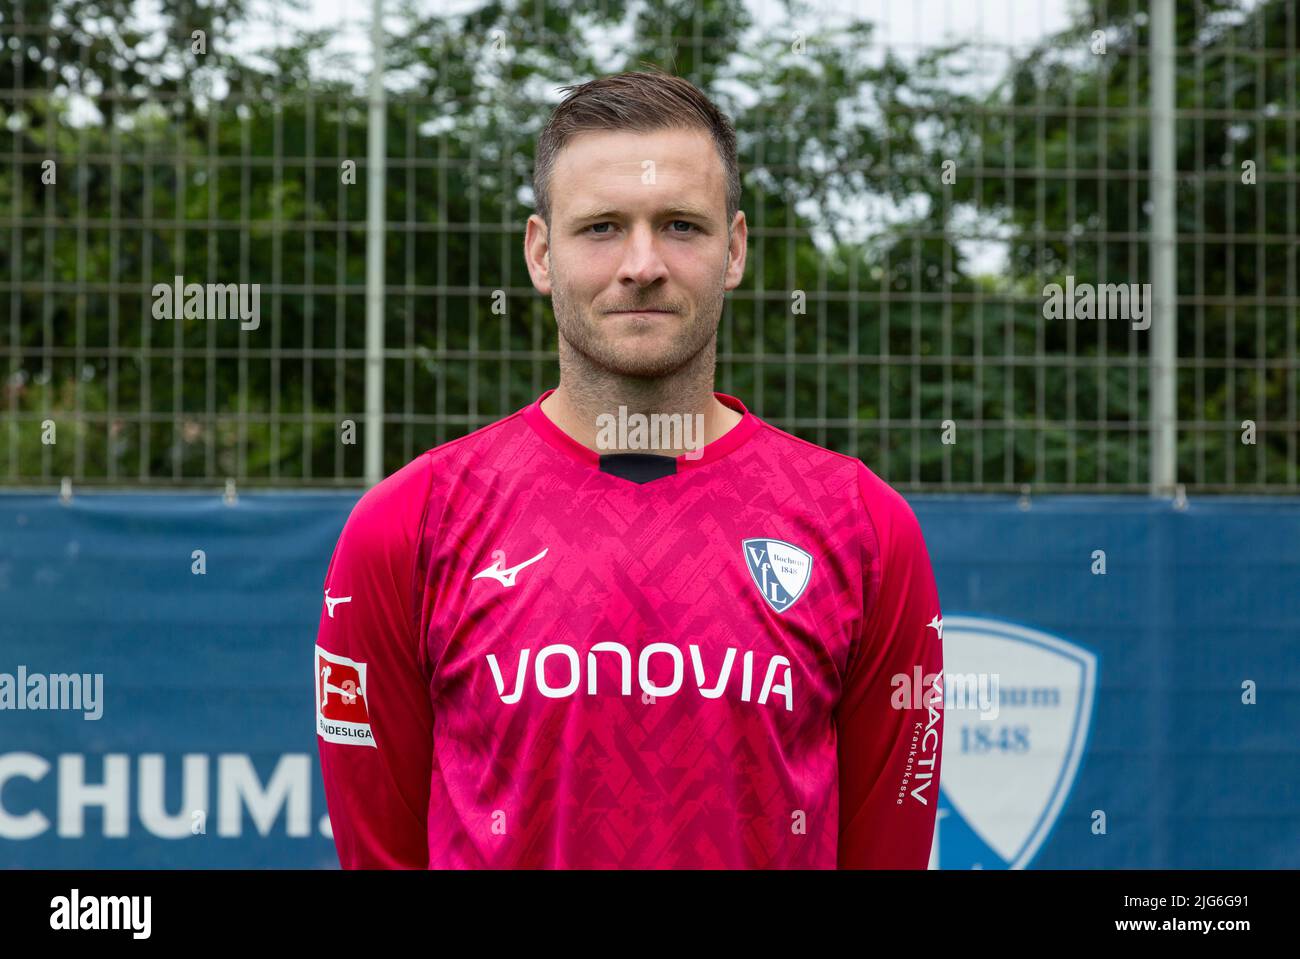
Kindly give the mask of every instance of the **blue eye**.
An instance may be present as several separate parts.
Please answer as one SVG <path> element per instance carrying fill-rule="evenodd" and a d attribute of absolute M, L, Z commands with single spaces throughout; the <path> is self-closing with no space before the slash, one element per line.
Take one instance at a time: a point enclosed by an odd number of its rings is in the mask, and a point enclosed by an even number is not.
<path fill-rule="evenodd" d="M 674 220 L 671 225 L 684 224 L 691 229 L 687 231 L 674 230 L 670 231 L 685 235 L 690 232 L 699 232 L 699 227 L 689 221 L 683 220 Z M 609 226 L 613 226 L 612 222 L 608 221 L 603 221 L 593 224 L 587 227 L 584 232 L 594 232 L 594 235 L 608 235 L 608 232 L 602 232 L 596 231 L 596 227 Z"/>

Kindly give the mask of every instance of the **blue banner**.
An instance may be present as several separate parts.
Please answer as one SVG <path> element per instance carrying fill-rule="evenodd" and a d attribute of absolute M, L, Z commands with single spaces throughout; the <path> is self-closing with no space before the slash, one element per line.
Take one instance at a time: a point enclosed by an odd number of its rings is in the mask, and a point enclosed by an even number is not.
<path fill-rule="evenodd" d="M 946 724 L 940 809 L 932 865 L 941 868 L 1298 868 L 1300 854 L 1300 500 L 1276 498 L 1208 498 L 1182 507 L 1141 497 L 1048 497 L 1023 503 L 1016 497 L 911 496 L 935 567 L 944 618 Z M 357 492 L 244 494 L 231 506 L 208 494 L 84 494 L 65 504 L 49 494 L 0 494 L 0 867 L 119 868 L 337 867 L 317 764 L 311 658 L 328 560 Z"/>

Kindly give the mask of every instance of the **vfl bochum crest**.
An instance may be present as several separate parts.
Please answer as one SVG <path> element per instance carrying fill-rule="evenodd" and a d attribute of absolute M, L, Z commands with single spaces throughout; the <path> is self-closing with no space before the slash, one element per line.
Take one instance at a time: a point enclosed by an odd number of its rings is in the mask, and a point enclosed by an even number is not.
<path fill-rule="evenodd" d="M 931 869 L 1022 869 L 1030 866 L 1051 833 L 1075 783 L 1091 727 L 1099 667 L 1096 653 L 1058 636 L 989 617 L 948 614 L 943 619 L 945 722 L 940 792 Z"/>
<path fill-rule="evenodd" d="M 804 550 L 791 544 L 773 539 L 755 538 L 742 541 L 742 548 L 748 569 L 762 596 L 777 613 L 784 613 L 803 593 L 809 583 L 813 558 Z"/>

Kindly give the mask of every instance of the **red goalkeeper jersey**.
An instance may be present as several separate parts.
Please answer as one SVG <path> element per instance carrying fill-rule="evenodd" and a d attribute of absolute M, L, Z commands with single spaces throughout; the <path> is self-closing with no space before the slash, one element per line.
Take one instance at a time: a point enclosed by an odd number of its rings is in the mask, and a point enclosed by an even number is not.
<path fill-rule="evenodd" d="M 462 868 L 924 868 L 928 865 L 938 798 L 942 740 L 942 620 L 933 573 L 918 521 L 906 501 L 858 460 L 823 449 L 761 421 L 732 396 L 714 394 L 743 420 L 692 458 L 594 453 L 561 431 L 539 408 L 549 391 L 518 413 L 423 454 L 361 496 L 346 523 L 328 567 L 315 658 L 318 745 L 334 839 L 343 867 Z"/>

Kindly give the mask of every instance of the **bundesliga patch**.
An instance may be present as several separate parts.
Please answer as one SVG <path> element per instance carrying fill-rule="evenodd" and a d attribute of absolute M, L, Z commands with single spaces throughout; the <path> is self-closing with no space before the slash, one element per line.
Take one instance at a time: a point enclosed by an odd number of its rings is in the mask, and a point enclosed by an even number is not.
<path fill-rule="evenodd" d="M 755 583 L 763 597 L 778 614 L 784 612 L 802 595 L 809 583 L 812 565 L 812 556 L 802 549 L 780 540 L 756 538 L 744 540 L 742 546 L 748 568 Z"/>
<path fill-rule="evenodd" d="M 377 747 L 371 729 L 366 699 L 366 664 L 327 652 L 318 645 L 315 648 L 317 733 L 326 742 Z"/>

